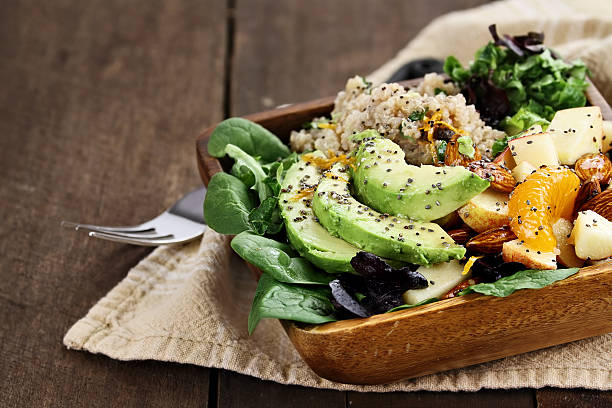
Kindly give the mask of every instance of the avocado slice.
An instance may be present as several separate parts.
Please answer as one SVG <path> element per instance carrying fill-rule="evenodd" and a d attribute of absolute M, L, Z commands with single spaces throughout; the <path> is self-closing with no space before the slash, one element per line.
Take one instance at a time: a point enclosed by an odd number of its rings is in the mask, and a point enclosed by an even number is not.
<path fill-rule="evenodd" d="M 315 166 L 301 159 L 292 165 L 287 172 L 281 184 L 281 192 L 279 196 L 279 204 L 289 240 L 293 247 L 303 256 L 319 268 L 329 272 L 353 272 L 350 262 L 359 249 L 339 238 L 333 236 L 316 220 L 311 206 L 312 194 L 299 194 L 307 188 L 314 189 L 321 178 L 321 171 Z M 324 158 L 326 156 L 320 152 L 313 152 L 314 155 Z"/>
<path fill-rule="evenodd" d="M 404 159 L 405 155 L 401 147 L 388 139 L 380 137 L 376 131 L 366 131 L 355 136 L 360 141 L 355 155 L 354 184 L 354 193 L 364 203 L 379 211 L 408 217 L 415 220 L 431 221 L 443 217 L 459 208 L 488 187 L 490 183 L 461 166 L 449 166 L 439 167 L 428 165 L 416 166 L 407 164 Z"/>
<path fill-rule="evenodd" d="M 466 252 L 464 247 L 456 245 L 451 237 L 436 223 L 420 222 L 399 216 L 380 213 L 357 201 L 351 194 L 349 186 L 351 174 L 347 167 L 337 163 L 328 171 L 324 173 L 315 192 L 312 202 L 313 209 L 321 224 L 333 235 L 342 238 L 360 249 L 383 257 L 421 265 L 427 265 L 462 258 Z"/>

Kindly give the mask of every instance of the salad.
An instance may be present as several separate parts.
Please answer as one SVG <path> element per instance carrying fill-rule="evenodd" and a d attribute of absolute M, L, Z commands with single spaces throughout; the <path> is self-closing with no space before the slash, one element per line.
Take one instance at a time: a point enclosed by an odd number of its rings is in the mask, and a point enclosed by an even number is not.
<path fill-rule="evenodd" d="M 225 160 L 227 171 L 212 176 L 203 208 L 207 224 L 218 233 L 234 235 L 230 245 L 238 255 L 262 271 L 247 324 L 251 333 L 263 317 L 315 324 L 392 312 L 475 292 L 491 296 L 507 296 L 519 289 L 538 289 L 574 274 L 584 265 L 606 261 L 612 254 L 612 164 L 609 158 L 612 125 L 603 119 L 599 106 L 586 106 L 587 68 L 579 61 L 566 63 L 542 44 L 542 34 L 500 38 L 492 25 L 493 40 L 479 50 L 466 69 L 452 56 L 444 64 L 449 78 L 430 73 L 414 90 L 395 84 L 374 85 L 361 77 L 353 77 L 338 95 L 330 117 L 316 118 L 291 134 L 289 146 L 262 126 L 239 117 L 222 121 L 209 136 L 208 154 Z"/>

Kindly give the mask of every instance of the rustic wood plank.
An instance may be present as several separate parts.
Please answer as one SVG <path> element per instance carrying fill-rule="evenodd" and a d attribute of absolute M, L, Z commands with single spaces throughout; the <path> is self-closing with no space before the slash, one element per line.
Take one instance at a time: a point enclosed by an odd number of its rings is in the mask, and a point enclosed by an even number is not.
<path fill-rule="evenodd" d="M 601 391 L 581 389 L 570 389 L 544 388 L 536 391 L 537 405 L 538 408 L 558 408 L 562 407 L 583 408 L 607 408 L 612 406 L 612 392 L 608 391 Z"/>
<path fill-rule="evenodd" d="M 231 115 L 242 115 L 268 109 L 280 104 L 304 101 L 334 94 L 343 87 L 347 79 L 356 74 L 367 74 L 391 58 L 434 18 L 441 14 L 486 3 L 486 0 L 448 0 L 432 2 L 427 0 L 404 1 L 400 0 L 369 1 L 365 0 L 347 0 L 337 1 L 315 0 L 306 2 L 298 0 L 277 1 L 271 0 L 237 0 L 235 16 L 235 35 L 234 56 L 232 64 Z"/>
<path fill-rule="evenodd" d="M 220 371 L 219 375 L 218 396 L 218 408 L 243 407 L 267 407 L 274 408 L 278 407 L 307 408 L 317 407 L 334 408 L 344 408 L 346 403 L 346 393 L 341 391 L 316 389 L 297 386 L 289 386 L 267 381 L 262 381 L 253 377 L 238 374 L 227 371 Z"/>
<path fill-rule="evenodd" d="M 394 407 L 416 407 L 423 408 L 456 407 L 485 408 L 491 407 L 502 408 L 524 408 L 535 407 L 535 398 L 532 390 L 482 390 L 474 393 L 462 392 L 457 393 L 447 392 L 424 392 L 383 394 L 369 393 L 371 394 L 350 392 L 347 399 L 349 408 L 375 407 L 379 408 Z"/>
<path fill-rule="evenodd" d="M 49 2 L 5 1 L 0 18 L 0 81 L 4 85 L 0 97 L 0 162 L 2 166 L 0 244 L 2 263 L 0 270 L 0 367 L 0 406 L 203 406 L 208 402 L 208 369 L 154 362 L 119 362 L 100 356 L 66 350 L 60 342 L 66 330 L 123 277 L 150 250 L 89 239 L 83 234 L 59 228 L 60 219 L 106 223 L 133 223 L 155 215 L 189 189 L 200 183 L 194 161 L 193 138 L 201 129 L 221 119 L 226 41 L 226 6 L 224 2 L 189 0 L 135 0 L 128 4 L 120 0 L 85 2 L 61 0 Z"/>

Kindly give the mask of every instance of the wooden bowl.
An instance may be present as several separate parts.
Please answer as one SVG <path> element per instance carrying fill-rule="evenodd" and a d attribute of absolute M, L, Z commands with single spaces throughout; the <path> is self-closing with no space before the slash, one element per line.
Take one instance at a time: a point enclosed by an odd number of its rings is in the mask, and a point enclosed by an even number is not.
<path fill-rule="evenodd" d="M 284 321 L 283 326 L 298 352 L 311 368 L 320 376 L 336 382 L 356 384 L 380 384 L 475 364 L 606 333 L 612 332 L 612 262 L 600 265 L 584 268 L 571 277 L 539 290 L 521 290 L 505 298 L 499 298 L 475 294 L 449 299 L 403 311 L 318 325 L 307 325 Z M 287 143 L 290 132 L 315 117 L 329 114 L 333 107 L 334 98 L 330 97 L 246 116 L 246 118 L 263 125 Z M 201 133 L 197 140 L 197 154 L 199 170 L 203 181 L 207 185 L 212 175 L 223 170 L 222 162 L 208 154 L 206 146 L 214 126 Z M 612 110 L 592 83 L 586 92 L 590 104 L 600 106 L 605 119 L 612 119 Z M 416 81 L 407 81 L 404 85 L 413 85 Z M 261 273 L 249 264 L 256 274 Z"/>

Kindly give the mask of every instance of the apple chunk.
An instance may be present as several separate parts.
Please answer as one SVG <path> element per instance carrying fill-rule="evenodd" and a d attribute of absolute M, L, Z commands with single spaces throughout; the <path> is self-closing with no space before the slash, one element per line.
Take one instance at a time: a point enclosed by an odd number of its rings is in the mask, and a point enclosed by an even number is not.
<path fill-rule="evenodd" d="M 524 162 L 527 162 L 536 168 L 542 165 L 555 166 L 559 164 L 559 159 L 557 155 L 556 149 L 550 134 L 544 132 L 542 133 L 529 135 L 514 139 L 508 143 L 517 166 Z"/>
<path fill-rule="evenodd" d="M 505 262 L 520 262 L 530 269 L 557 269 L 556 254 L 552 252 L 542 252 L 531 249 L 517 239 L 503 244 L 502 255 Z"/>
<path fill-rule="evenodd" d="M 458 213 L 461 219 L 471 228 L 477 232 L 483 232 L 490 229 L 499 227 L 508 224 L 508 194 L 495 191 L 490 188 L 471 199 L 467 204 L 459 209 Z"/>
<path fill-rule="evenodd" d="M 612 149 L 612 121 L 603 121 L 603 125 L 602 148 L 602 152 L 606 153 Z"/>
<path fill-rule="evenodd" d="M 453 261 L 440 263 L 428 266 L 420 266 L 416 271 L 421 274 L 429 281 L 429 286 L 422 289 L 415 289 L 406 291 L 403 295 L 403 299 L 406 304 L 415 304 L 428 299 L 435 298 L 439 298 L 463 281 L 469 278 L 470 274 L 463 275 L 463 267 L 458 260 L 451 260 Z"/>
<path fill-rule="evenodd" d="M 561 110 L 556 113 L 547 130 L 550 134 L 552 138 L 561 164 L 568 165 L 573 165 L 582 155 L 590 153 L 597 153 L 602 150 L 603 123 L 601 109 L 597 106 L 591 106 L 589 107 L 576 108 Z"/>
<path fill-rule="evenodd" d="M 567 219 L 561 218 L 552 225 L 553 233 L 557 242 L 556 246 L 559 251 L 557 258 L 558 262 L 567 267 L 582 267 L 584 264 L 584 260 L 579 258 L 576 254 L 574 246 L 569 243 L 570 234 L 573 228 L 573 223 Z"/>
<path fill-rule="evenodd" d="M 573 243 L 575 247 L 576 254 L 579 258 L 591 260 L 597 260 L 606 258 L 612 256 L 612 223 L 600 215 L 589 210 L 579 213 L 574 225 L 569 241 Z"/>
<path fill-rule="evenodd" d="M 517 166 L 512 170 L 512 174 L 516 181 L 521 183 L 532 173 L 537 170 L 532 164 L 526 161 L 523 161 Z"/>

